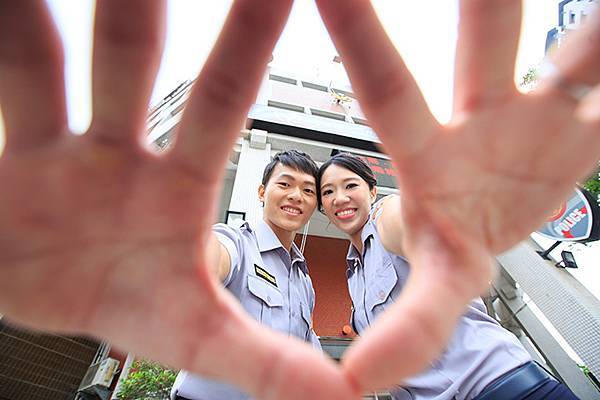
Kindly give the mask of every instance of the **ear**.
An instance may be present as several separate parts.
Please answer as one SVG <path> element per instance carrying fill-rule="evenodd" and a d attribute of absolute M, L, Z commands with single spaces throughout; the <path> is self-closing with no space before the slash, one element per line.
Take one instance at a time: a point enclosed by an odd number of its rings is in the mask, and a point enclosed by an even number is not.
<path fill-rule="evenodd" d="M 374 203 L 377 197 L 377 187 L 375 186 L 370 190 L 371 202 L 371 204 Z"/>
<path fill-rule="evenodd" d="M 265 187 L 262 183 L 258 188 L 258 198 L 261 203 L 264 203 L 265 189 Z"/>

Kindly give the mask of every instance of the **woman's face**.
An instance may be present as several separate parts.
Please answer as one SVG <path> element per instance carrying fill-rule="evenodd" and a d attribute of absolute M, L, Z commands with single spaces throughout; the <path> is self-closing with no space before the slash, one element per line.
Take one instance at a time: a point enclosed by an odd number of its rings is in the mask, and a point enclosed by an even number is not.
<path fill-rule="evenodd" d="M 321 194 L 323 208 L 326 215 L 332 223 L 345 233 L 352 236 L 360 233 L 368 219 L 371 206 L 376 197 L 376 188 L 370 190 L 367 182 L 358 175 L 351 171 L 338 165 L 332 164 L 324 171 L 321 180 L 321 185 L 319 189 Z"/>
<path fill-rule="evenodd" d="M 317 205 L 316 188 L 315 178 L 311 175 L 297 170 L 279 163 L 274 169 L 266 187 L 261 185 L 259 189 L 259 200 L 264 202 L 263 216 L 266 223 L 277 233 L 281 231 L 286 232 L 295 232 L 305 225 L 312 215 Z"/>

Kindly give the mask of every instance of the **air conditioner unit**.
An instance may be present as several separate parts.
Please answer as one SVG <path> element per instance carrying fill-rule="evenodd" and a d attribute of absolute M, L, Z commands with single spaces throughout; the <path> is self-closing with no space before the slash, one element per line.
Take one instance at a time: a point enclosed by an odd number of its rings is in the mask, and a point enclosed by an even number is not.
<path fill-rule="evenodd" d="M 100 362 L 101 363 L 92 364 L 89 368 L 79 387 L 79 391 L 89 391 L 99 387 L 104 388 L 110 387 L 113 378 L 117 371 L 119 365 L 119 361 L 111 358 L 107 358 Z"/>

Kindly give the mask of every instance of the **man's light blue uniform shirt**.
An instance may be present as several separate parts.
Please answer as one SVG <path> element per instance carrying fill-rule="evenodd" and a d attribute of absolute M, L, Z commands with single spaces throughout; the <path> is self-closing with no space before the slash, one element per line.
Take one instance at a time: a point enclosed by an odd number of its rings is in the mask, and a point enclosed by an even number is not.
<path fill-rule="evenodd" d="M 530 356 L 514 335 L 500 326 L 493 318 L 488 315 L 481 299 L 478 298 L 471 303 L 465 313 L 461 318 L 445 352 L 436 360 L 426 372 L 405 381 L 402 388 L 398 387 L 392 394 L 395 400 L 430 400 L 471 399 L 481 392 L 491 382 L 503 374 L 531 360 Z M 359 254 L 355 247 L 351 245 L 347 257 L 347 274 L 349 291 L 353 304 L 351 322 L 354 329 L 358 334 L 362 334 L 374 320 L 398 299 L 409 275 L 410 267 L 405 259 L 385 250 L 377 232 L 375 222 L 370 218 L 362 230 L 363 254 Z"/>
<path fill-rule="evenodd" d="M 269 226 L 262 219 L 253 230 L 246 222 L 239 229 L 222 224 L 217 224 L 212 228 L 221 244 L 225 246 L 230 256 L 231 262 L 230 272 L 223 284 L 240 302 L 246 311 L 259 322 L 278 331 L 285 332 L 309 342 L 320 351 L 321 347 L 312 325 L 312 313 L 314 306 L 315 295 L 304 257 L 293 242 L 290 253 L 284 248 Z M 199 377 L 185 371 L 180 371 L 172 390 L 172 398 L 177 393 L 181 396 L 194 400 L 226 400 L 248 399 L 248 395 L 229 385 Z"/>

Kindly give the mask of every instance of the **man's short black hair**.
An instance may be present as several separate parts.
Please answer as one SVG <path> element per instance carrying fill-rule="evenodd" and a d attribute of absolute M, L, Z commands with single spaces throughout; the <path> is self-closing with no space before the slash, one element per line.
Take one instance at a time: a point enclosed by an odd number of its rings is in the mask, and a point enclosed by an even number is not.
<path fill-rule="evenodd" d="M 290 150 L 277 153 L 269 164 L 265 168 L 263 173 L 262 184 L 266 186 L 276 165 L 279 164 L 296 169 L 296 170 L 310 175 L 314 177 L 316 183 L 318 172 L 318 168 L 315 162 L 308 154 L 294 150 Z"/>

